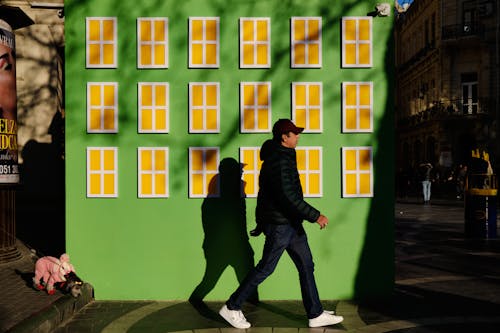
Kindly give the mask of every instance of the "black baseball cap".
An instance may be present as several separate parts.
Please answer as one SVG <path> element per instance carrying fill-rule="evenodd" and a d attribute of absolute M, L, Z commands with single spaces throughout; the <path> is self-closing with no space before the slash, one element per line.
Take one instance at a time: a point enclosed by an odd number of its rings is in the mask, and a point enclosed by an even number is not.
<path fill-rule="evenodd" d="M 273 137 L 278 137 L 284 134 L 291 132 L 295 134 L 298 134 L 303 132 L 304 128 L 300 127 L 297 127 L 291 120 L 287 119 L 279 119 L 279 120 L 275 122 L 272 132 L 273 132 Z"/>

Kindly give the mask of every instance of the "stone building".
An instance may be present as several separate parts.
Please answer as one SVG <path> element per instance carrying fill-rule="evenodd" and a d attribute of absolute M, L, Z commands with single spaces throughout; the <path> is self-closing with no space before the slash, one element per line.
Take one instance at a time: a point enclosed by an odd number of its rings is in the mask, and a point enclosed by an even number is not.
<path fill-rule="evenodd" d="M 395 37 L 396 51 L 396 145 L 398 169 L 413 168 L 423 162 L 429 162 L 435 165 L 444 173 L 448 173 L 461 163 L 468 163 L 472 149 L 478 149 L 488 152 L 494 168 L 498 172 L 499 147 L 497 143 L 499 98 L 499 51 L 498 47 L 499 29 L 499 7 L 495 1 L 487 0 L 416 0 L 406 10 L 400 9 L 396 19 Z"/>

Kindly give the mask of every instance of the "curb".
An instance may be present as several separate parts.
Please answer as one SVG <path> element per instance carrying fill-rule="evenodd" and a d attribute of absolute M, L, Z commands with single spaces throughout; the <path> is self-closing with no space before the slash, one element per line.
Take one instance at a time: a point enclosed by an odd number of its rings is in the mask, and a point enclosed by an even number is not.
<path fill-rule="evenodd" d="M 90 284 L 84 283 L 81 289 L 82 293 L 77 299 L 70 295 L 65 295 L 54 302 L 53 304 L 37 313 L 34 314 L 16 325 L 7 331 L 6 333 L 50 333 L 63 323 L 71 318 L 75 314 L 88 304 L 94 300 L 94 289 Z"/>

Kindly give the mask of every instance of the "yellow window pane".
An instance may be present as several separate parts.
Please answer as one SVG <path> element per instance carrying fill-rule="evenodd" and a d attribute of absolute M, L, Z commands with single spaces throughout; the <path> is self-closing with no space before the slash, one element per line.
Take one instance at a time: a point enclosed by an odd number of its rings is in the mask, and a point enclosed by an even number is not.
<path fill-rule="evenodd" d="M 319 85 L 314 84 L 309 86 L 309 105 L 312 106 L 318 106 L 320 105 L 320 101 L 321 93 L 320 85 Z"/>
<path fill-rule="evenodd" d="M 114 21 L 112 20 L 103 20 L 103 40 L 106 41 L 113 41 L 114 39 Z"/>
<path fill-rule="evenodd" d="M 200 44 L 193 44 L 192 47 L 192 53 L 191 57 L 192 59 L 192 63 L 196 65 L 200 65 L 203 64 L 203 46 Z"/>
<path fill-rule="evenodd" d="M 155 34 L 155 41 L 164 41 L 166 40 L 165 31 L 165 26 L 166 22 L 162 20 L 160 21 L 156 21 L 154 22 Z"/>
<path fill-rule="evenodd" d="M 317 44 L 310 44 L 308 47 L 309 54 L 308 55 L 309 64 L 312 65 L 318 65 L 320 62 L 320 58 L 319 45 Z"/>
<path fill-rule="evenodd" d="M 359 151 L 359 169 L 362 170 L 370 170 L 371 162 L 371 154 L 370 150 L 366 150 L 364 149 Z"/>
<path fill-rule="evenodd" d="M 346 45 L 345 46 L 345 52 L 344 56 L 345 62 L 347 65 L 353 65 L 357 64 L 356 57 L 356 46 L 353 44 L 348 44 Z"/>
<path fill-rule="evenodd" d="M 114 174 L 104 174 L 103 177 L 104 186 L 103 193 L 104 194 L 108 195 L 115 194 L 115 178 Z"/>
<path fill-rule="evenodd" d="M 349 106 L 356 106 L 357 104 L 357 89 L 355 85 L 353 85 L 349 84 L 345 86 L 345 104 Z"/>
<path fill-rule="evenodd" d="M 152 169 L 152 151 L 150 150 L 142 150 L 141 153 L 141 171 L 151 171 Z"/>
<path fill-rule="evenodd" d="M 89 89 L 90 97 L 90 105 L 93 106 L 100 106 L 101 104 L 101 87 L 98 85 L 91 85 Z"/>
<path fill-rule="evenodd" d="M 359 179 L 359 190 L 360 194 L 371 194 L 371 187 L 370 174 L 360 174 Z"/>
<path fill-rule="evenodd" d="M 213 65 L 217 64 L 217 49 L 216 44 L 207 44 L 206 47 L 206 64 L 209 65 Z"/>
<path fill-rule="evenodd" d="M 307 188 L 307 183 L 306 176 L 303 174 L 299 174 L 299 178 L 301 185 L 302 188 L 305 192 Z M 308 194 L 307 192 L 306 194 Z"/>
<path fill-rule="evenodd" d="M 254 45 L 250 44 L 247 44 L 243 45 L 243 63 L 246 65 L 253 65 L 254 63 Z"/>
<path fill-rule="evenodd" d="M 260 84 L 257 86 L 258 98 L 258 102 L 257 100 L 258 105 L 263 106 L 265 106 L 269 104 L 268 84 Z"/>
<path fill-rule="evenodd" d="M 253 166 L 255 165 L 255 155 L 253 150 L 244 150 L 243 153 L 243 163 L 248 164 L 245 166 L 245 170 L 253 170 Z"/>
<path fill-rule="evenodd" d="M 356 151 L 354 150 L 346 150 L 345 153 L 345 170 L 349 171 L 356 170 Z"/>
<path fill-rule="evenodd" d="M 152 191 L 152 175 L 150 174 L 142 174 L 141 177 L 141 194 L 145 195 L 149 195 L 153 194 Z"/>
<path fill-rule="evenodd" d="M 344 22 L 344 39 L 347 41 L 352 41 L 356 40 L 356 20 L 352 19 L 346 19 Z"/>
<path fill-rule="evenodd" d="M 310 150 L 309 153 L 309 170 L 316 170 L 314 171 L 320 170 L 320 155 L 319 150 Z"/>
<path fill-rule="evenodd" d="M 254 85 L 247 84 L 249 85 L 243 85 L 243 98 L 244 96 L 243 104 L 246 106 L 253 106 L 254 104 Z"/>
<path fill-rule="evenodd" d="M 358 30 L 359 36 L 359 40 L 364 41 L 369 41 L 370 39 L 370 20 L 366 19 L 360 19 L 359 22 L 359 32 Z"/>
<path fill-rule="evenodd" d="M 367 130 L 371 129 L 371 110 L 369 109 L 363 108 L 359 110 L 359 125 L 360 129 Z"/>
<path fill-rule="evenodd" d="M 101 154 L 99 150 L 91 150 L 89 154 L 89 159 L 90 171 L 97 171 L 101 169 Z"/>
<path fill-rule="evenodd" d="M 301 41 L 305 40 L 305 21 L 303 20 L 295 20 L 294 23 L 294 41 Z"/>
<path fill-rule="evenodd" d="M 116 170 L 115 169 L 115 161 L 114 159 L 115 155 L 115 151 L 113 150 L 104 150 L 103 153 L 103 158 L 104 166 L 103 170 L 110 171 Z"/>
<path fill-rule="evenodd" d="M 156 106 L 166 106 L 167 88 L 167 86 L 163 85 L 158 85 L 156 86 L 155 87 L 155 91 L 156 95 L 155 98 L 155 102 Z"/>
<path fill-rule="evenodd" d="M 155 59 L 154 63 L 159 66 L 161 65 L 165 65 L 165 54 L 166 50 L 165 45 L 159 44 L 157 44 L 154 49 L 155 57 Z"/>
<path fill-rule="evenodd" d="M 89 190 L 90 194 L 95 195 L 101 194 L 101 178 L 99 174 L 91 174 L 90 177 L 90 186 Z"/>
<path fill-rule="evenodd" d="M 253 28 L 254 24 L 253 21 L 249 20 L 245 20 L 243 23 L 243 40 L 248 42 L 249 41 L 253 41 L 254 39 L 254 33 Z"/>
<path fill-rule="evenodd" d="M 141 100 L 140 102 L 142 106 L 152 106 L 153 104 L 152 97 L 153 95 L 152 90 L 152 86 L 150 85 L 142 85 L 141 88 Z"/>
<path fill-rule="evenodd" d="M 114 63 L 114 46 L 112 45 L 103 45 L 103 64 L 105 64 L 110 65 Z"/>
<path fill-rule="evenodd" d="M 301 65 L 305 64 L 305 45 L 303 44 L 297 44 L 295 45 L 294 46 L 295 56 L 294 63 L 297 65 Z"/>
<path fill-rule="evenodd" d="M 101 113 L 100 109 L 91 109 L 90 112 L 90 125 L 89 123 L 90 129 L 97 130 L 101 128 Z"/>
<path fill-rule="evenodd" d="M 295 104 L 299 106 L 303 106 L 306 105 L 306 86 L 302 85 L 295 85 Z"/>
<path fill-rule="evenodd" d="M 153 114 L 151 109 L 142 109 L 141 115 L 142 119 L 142 123 L 141 121 L 143 131 L 144 130 L 152 130 L 153 124 Z"/>
<path fill-rule="evenodd" d="M 349 108 L 345 110 L 345 125 L 346 129 L 350 130 L 354 130 L 357 129 L 357 116 L 356 109 L 351 109 Z"/>
<path fill-rule="evenodd" d="M 354 174 L 347 174 L 345 177 L 346 185 L 345 183 L 345 188 L 346 194 L 350 195 L 354 195 L 357 194 L 357 182 L 356 175 Z"/>
<path fill-rule="evenodd" d="M 257 45 L 257 64 L 260 65 L 268 65 L 268 49 L 269 49 L 268 45 Z"/>
<path fill-rule="evenodd" d="M 307 114 L 305 109 L 303 108 L 297 108 L 295 111 L 295 122 L 298 127 L 302 127 L 304 128 L 306 127 L 307 119 Z"/>
<path fill-rule="evenodd" d="M 191 39 L 194 41 L 199 41 L 203 40 L 203 21 L 201 20 L 192 20 L 191 25 Z"/>
<path fill-rule="evenodd" d="M 243 176 L 243 180 L 245 183 L 245 194 L 249 195 L 253 195 L 256 194 L 255 183 L 255 176 L 252 174 L 244 174 Z"/>
<path fill-rule="evenodd" d="M 203 111 L 201 110 L 193 110 L 192 113 L 192 125 L 193 129 L 198 130 L 202 130 L 204 129 L 203 124 Z"/>
<path fill-rule="evenodd" d="M 206 113 L 207 129 L 210 130 L 216 130 L 218 122 L 217 111 L 216 109 L 207 109 Z"/>
<path fill-rule="evenodd" d="M 155 177 L 155 194 L 158 195 L 165 195 L 166 193 L 166 175 L 164 174 L 156 174 Z"/>
<path fill-rule="evenodd" d="M 104 85 L 103 88 L 104 101 L 103 105 L 106 106 L 115 106 L 115 87 L 111 85 Z"/>
<path fill-rule="evenodd" d="M 207 150 L 206 153 L 206 164 L 205 166 L 207 171 L 216 171 L 218 170 L 218 166 L 217 155 L 216 150 Z"/>
<path fill-rule="evenodd" d="M 319 130 L 321 127 L 321 113 L 320 109 L 313 108 L 315 109 L 309 109 L 309 128 L 312 130 Z M 303 127 L 305 126 L 300 126 Z"/>
<path fill-rule="evenodd" d="M 167 128 L 167 111 L 163 109 L 157 109 L 156 111 L 155 109 L 156 128 L 154 129 L 159 130 L 166 130 Z"/>
<path fill-rule="evenodd" d="M 370 46 L 367 44 L 360 44 L 359 47 L 359 64 L 365 65 L 369 65 L 370 63 L 370 55 L 371 57 L 370 50 Z"/>
<path fill-rule="evenodd" d="M 218 105 L 217 96 L 217 86 L 215 85 L 207 85 L 206 88 L 206 105 L 209 106 L 216 106 Z"/>
<path fill-rule="evenodd" d="M 268 22 L 264 20 L 257 20 L 257 36 L 256 40 L 259 41 L 268 41 L 269 39 L 268 34 L 269 36 L 268 27 Z"/>
<path fill-rule="evenodd" d="M 89 56 L 89 62 L 91 65 L 95 65 L 100 64 L 100 46 L 98 45 L 89 45 L 89 53 L 88 58 Z"/>
<path fill-rule="evenodd" d="M 302 149 L 298 149 L 300 150 L 296 150 L 297 166 L 298 170 L 306 170 L 306 151 Z"/>
<path fill-rule="evenodd" d="M 141 33 L 140 37 L 140 41 L 151 41 L 151 22 L 149 21 L 141 21 L 140 24 Z"/>
<path fill-rule="evenodd" d="M 140 48 L 140 59 L 141 65 L 151 65 L 152 63 L 152 49 L 150 45 L 141 45 Z"/>
<path fill-rule="evenodd" d="M 370 105 L 371 103 L 371 92 L 370 85 L 366 84 L 361 84 L 359 87 L 359 93 L 360 101 L 360 105 Z"/>
<path fill-rule="evenodd" d="M 309 177 L 309 191 L 308 191 L 310 195 L 316 195 L 320 194 L 320 188 L 321 190 L 320 183 L 320 175 L 318 174 L 310 174 Z"/>
<path fill-rule="evenodd" d="M 244 129 L 254 129 L 255 127 L 255 113 L 254 109 L 245 109 L 243 112 L 243 123 Z"/>
<path fill-rule="evenodd" d="M 195 106 L 202 106 L 203 104 L 203 86 L 199 85 L 194 85 L 191 87 L 192 95 L 192 105 Z"/>
<path fill-rule="evenodd" d="M 89 40 L 92 41 L 99 41 L 100 39 L 100 21 L 98 20 L 89 20 L 88 27 L 89 31 L 88 29 Z"/>
<path fill-rule="evenodd" d="M 104 117 L 103 116 L 104 124 L 104 129 L 110 130 L 115 129 L 115 114 L 113 109 L 106 109 L 103 111 Z"/>
<path fill-rule="evenodd" d="M 200 195 L 204 194 L 203 181 L 203 175 L 195 174 L 193 174 L 191 180 L 192 178 L 192 194 L 196 195 Z"/>
<path fill-rule="evenodd" d="M 206 20 L 206 40 L 209 41 L 213 41 L 217 40 L 217 24 L 216 20 Z"/>
<path fill-rule="evenodd" d="M 264 130 L 268 129 L 269 123 L 269 113 L 267 108 L 263 109 L 258 109 L 257 114 L 258 112 L 258 129 L 260 130 Z"/>
<path fill-rule="evenodd" d="M 193 150 L 191 153 L 191 166 L 193 171 L 199 171 L 203 170 L 203 151 L 199 150 Z"/>
<path fill-rule="evenodd" d="M 318 41 L 319 39 L 319 35 L 320 29 L 319 20 L 315 19 L 312 19 L 308 21 L 308 40 L 313 41 Z"/>

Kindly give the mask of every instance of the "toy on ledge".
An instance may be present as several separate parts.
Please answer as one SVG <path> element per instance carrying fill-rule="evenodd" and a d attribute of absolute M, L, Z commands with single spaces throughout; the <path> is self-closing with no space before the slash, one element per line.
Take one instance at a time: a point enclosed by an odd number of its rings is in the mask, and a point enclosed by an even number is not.
<path fill-rule="evenodd" d="M 81 292 L 81 286 L 83 283 L 81 279 L 77 277 L 73 266 L 69 261 L 69 256 L 65 253 L 61 255 L 59 259 L 51 256 L 45 256 L 38 259 L 35 264 L 35 275 L 33 279 L 33 285 L 35 289 L 40 290 L 46 289 L 49 295 L 53 295 L 55 292 L 55 285 L 61 289 L 71 293 L 76 298 Z"/>

